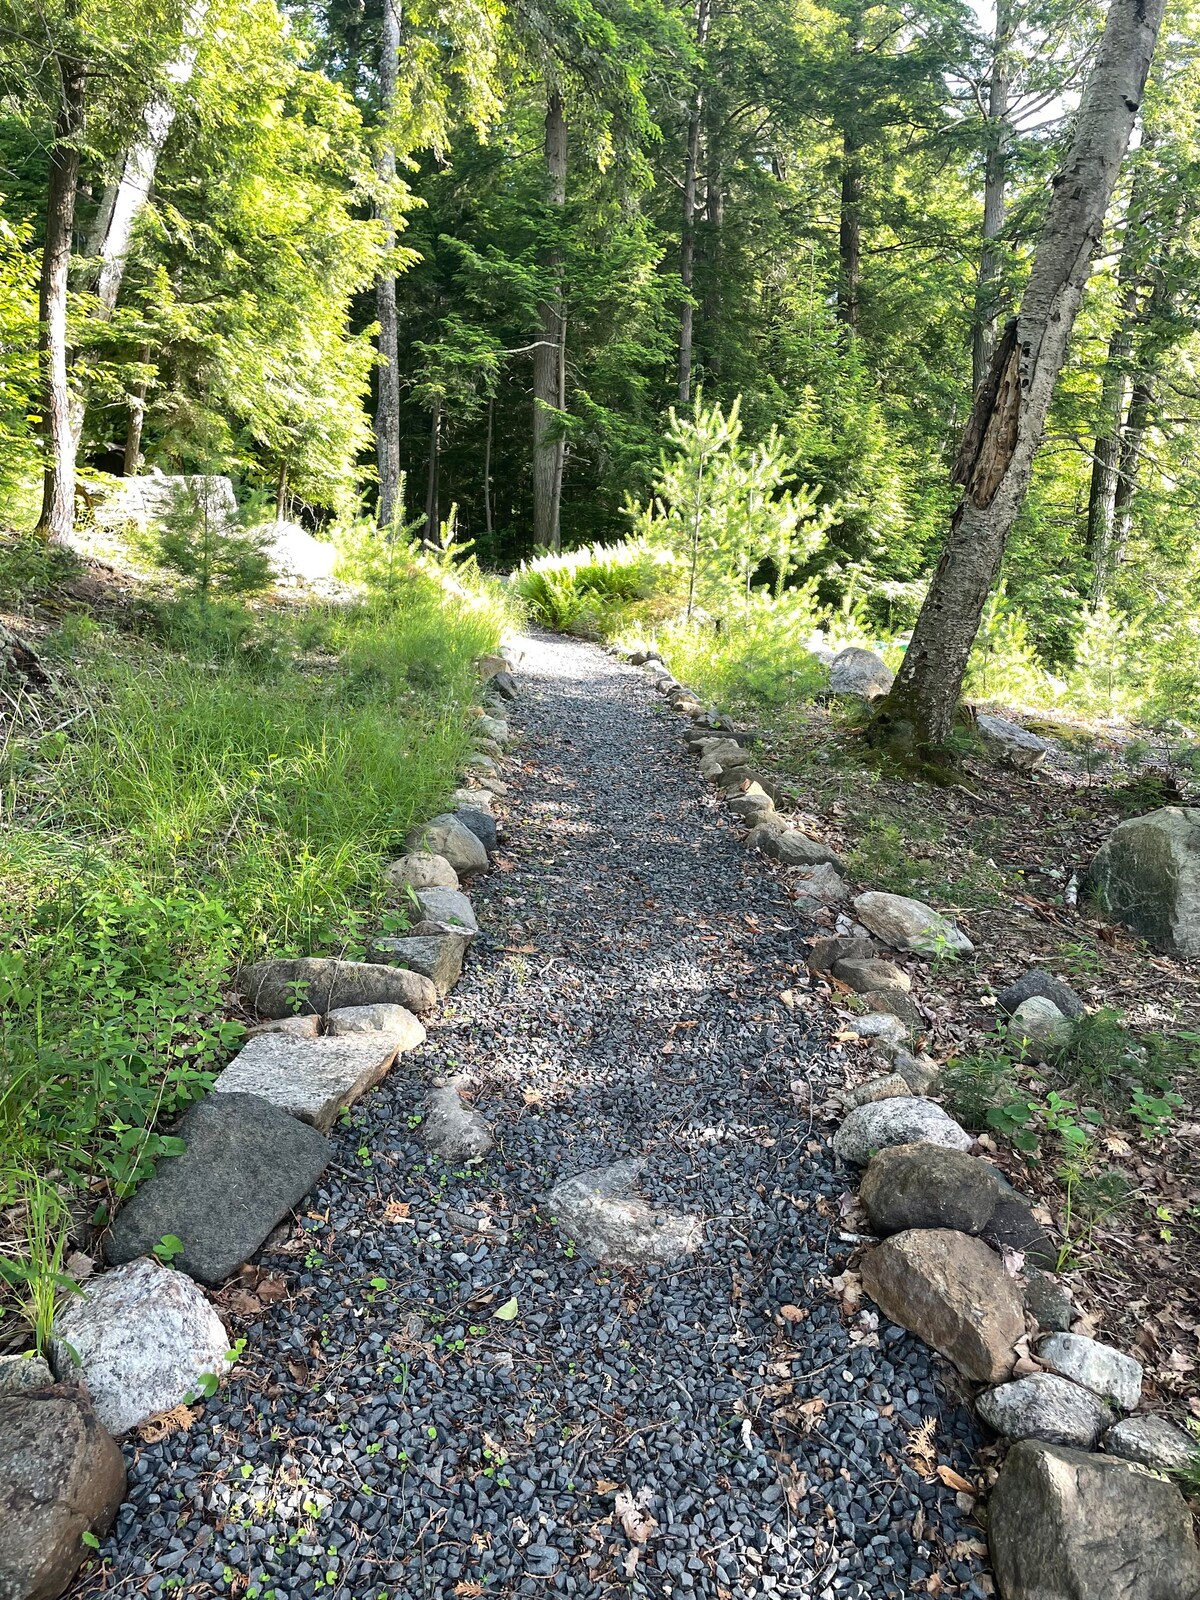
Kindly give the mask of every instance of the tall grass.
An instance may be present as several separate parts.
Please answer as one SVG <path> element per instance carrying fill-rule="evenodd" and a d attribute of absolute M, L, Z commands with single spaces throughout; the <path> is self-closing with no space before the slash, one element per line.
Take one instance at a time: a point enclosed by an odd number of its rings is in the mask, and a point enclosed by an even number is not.
<path fill-rule="evenodd" d="M 208 1086 L 242 1031 L 225 1004 L 235 965 L 268 952 L 361 954 L 379 896 L 380 864 L 414 824 L 444 803 L 469 747 L 475 657 L 497 646 L 505 617 L 487 592 L 467 604 L 416 572 L 394 602 L 274 618 L 271 650 L 230 649 L 223 623 L 187 656 L 93 627 L 67 629 L 56 644 L 79 689 L 77 713 L 69 729 L 10 741 L 0 773 L 5 828 L 0 833 L 0 1212 L 16 1224 L 0 1235 L 0 1272 L 42 1337 L 47 1326 L 44 1280 L 57 1258 L 54 1240 L 31 1243 L 32 1174 L 48 1175 L 86 1211 L 108 1207 L 175 1145 L 160 1128 Z"/>
<path fill-rule="evenodd" d="M 612 637 L 633 615 L 648 616 L 669 608 L 681 581 L 681 567 L 669 552 L 634 539 L 619 544 L 584 546 L 572 552 L 540 557 L 521 565 L 513 575 L 512 586 L 534 620 L 555 631 L 593 638 Z"/>

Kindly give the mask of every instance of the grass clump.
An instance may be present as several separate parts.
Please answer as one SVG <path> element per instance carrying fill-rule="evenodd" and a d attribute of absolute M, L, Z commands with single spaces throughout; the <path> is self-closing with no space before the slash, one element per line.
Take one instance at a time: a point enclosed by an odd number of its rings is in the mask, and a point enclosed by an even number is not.
<path fill-rule="evenodd" d="M 568 553 L 543 556 L 522 564 L 513 575 L 512 586 L 534 620 L 553 630 L 588 638 L 611 638 L 635 615 L 650 615 L 653 601 L 666 601 L 679 582 L 678 564 L 668 552 L 652 548 L 643 541 L 633 540 L 617 544 L 585 546 Z"/>
<path fill-rule="evenodd" d="M 418 568 L 397 599 L 293 613 L 240 613 L 209 603 L 196 628 L 171 634 L 172 649 L 74 620 L 47 647 L 76 685 L 71 729 L 44 733 L 32 724 L 8 745 L 0 772 L 0 886 L 5 910 L 0 959 L 0 1207 L 11 1227 L 0 1239 L 0 1277 L 41 1338 L 46 1326 L 45 1289 L 59 1274 L 55 1253 L 66 1211 L 99 1219 L 176 1145 L 161 1128 L 209 1086 L 244 1030 L 227 1012 L 234 968 L 265 953 L 363 955 L 370 921 L 382 907 L 380 861 L 400 848 L 410 827 L 445 803 L 470 744 L 469 704 L 477 692 L 473 660 L 498 644 L 506 615 L 494 592 L 480 585 L 472 605 Z M 246 638 L 268 639 L 270 650 L 246 649 Z"/>

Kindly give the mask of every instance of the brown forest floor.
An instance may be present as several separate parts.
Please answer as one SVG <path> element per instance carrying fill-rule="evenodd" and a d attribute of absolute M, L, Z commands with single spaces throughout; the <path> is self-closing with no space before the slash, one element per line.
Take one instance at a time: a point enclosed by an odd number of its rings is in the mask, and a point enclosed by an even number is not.
<path fill-rule="evenodd" d="M 1121 819 L 1173 803 L 1200 802 L 1198 786 L 1167 757 L 1082 726 L 1035 726 L 1058 737 L 1042 769 L 1024 776 L 978 755 L 965 759 L 961 784 L 940 787 L 880 768 L 840 709 L 808 704 L 766 717 L 758 707 L 762 766 L 789 785 L 798 821 L 846 855 L 855 885 L 917 896 L 953 914 L 977 947 L 967 961 L 910 962 L 914 995 L 931 1023 L 924 1048 L 940 1063 L 991 1061 L 1004 1053 L 993 996 L 1032 966 L 1048 969 L 1072 985 L 1091 1009 L 1113 1008 L 1135 1032 L 1164 1033 L 1180 1047 L 1173 1083 L 1183 1102 L 1163 1132 L 1150 1138 L 1127 1112 L 1128 1088 L 1072 1078 L 1070 1069 L 1013 1068 L 1021 1092 L 1040 1099 L 1053 1089 L 1103 1113 L 1090 1158 L 1067 1192 L 1066 1149 L 1056 1133 L 1043 1133 L 1036 1156 L 1025 1156 L 998 1133 L 983 1132 L 1003 1167 L 1046 1206 L 1046 1216 L 1072 1244 L 1062 1272 L 1086 1318 L 1081 1327 L 1136 1353 L 1146 1366 L 1146 1401 L 1182 1417 L 1200 1417 L 1200 1179 L 1195 1153 L 1200 1131 L 1200 967 L 1157 954 L 1135 937 L 1097 915 L 1082 892 L 1073 907 L 1066 886 L 1084 874 L 1102 840 Z"/>

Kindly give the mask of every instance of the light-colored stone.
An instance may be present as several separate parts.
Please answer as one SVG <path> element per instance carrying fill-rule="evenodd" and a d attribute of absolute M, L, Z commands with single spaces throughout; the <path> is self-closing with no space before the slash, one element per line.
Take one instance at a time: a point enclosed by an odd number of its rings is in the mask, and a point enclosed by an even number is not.
<path fill-rule="evenodd" d="M 810 972 L 822 975 L 829 973 L 835 969 L 839 961 L 847 959 L 869 960 L 878 953 L 873 941 L 867 938 L 839 936 L 830 936 L 817 939 L 811 946 L 806 962 Z"/>
<path fill-rule="evenodd" d="M 1143 1375 L 1142 1365 L 1134 1358 L 1091 1338 L 1067 1332 L 1055 1332 L 1043 1339 L 1037 1349 L 1038 1360 L 1053 1371 L 1093 1391 L 1123 1411 L 1134 1411 L 1140 1399 Z"/>
<path fill-rule="evenodd" d="M 330 1012 L 326 1019 L 327 1031 L 333 1036 L 380 1033 L 385 1036 L 388 1042 L 395 1045 L 397 1053 L 403 1053 L 419 1047 L 426 1040 L 426 1029 L 417 1017 L 405 1007 L 393 1004 L 373 1004 L 338 1008 Z"/>
<path fill-rule="evenodd" d="M 473 750 L 464 762 L 463 771 L 465 777 L 475 773 L 482 773 L 486 775 L 495 774 L 501 771 L 496 758 L 485 750 Z M 446 853 L 442 846 L 442 853 Z"/>
<path fill-rule="evenodd" d="M 861 1265 L 863 1288 L 891 1321 L 913 1333 L 951 1360 L 963 1375 L 975 1381 L 997 1383 L 1010 1375 L 1015 1359 L 1014 1347 L 1025 1331 L 1022 1295 L 996 1255 L 976 1237 L 948 1229 L 914 1229 L 896 1234 L 863 1254 Z"/>
<path fill-rule="evenodd" d="M 886 1235 L 913 1229 L 947 1229 L 974 1235 L 981 1233 L 994 1211 L 1000 1193 L 995 1170 L 983 1160 L 960 1151 L 923 1143 L 887 1147 L 870 1161 L 859 1194 L 875 1232 Z"/>
<path fill-rule="evenodd" d="M 902 1077 L 914 1095 L 928 1097 L 932 1095 L 940 1076 L 938 1064 L 927 1056 L 915 1056 L 906 1049 L 898 1047 L 890 1057 L 893 1070 Z"/>
<path fill-rule="evenodd" d="M 276 1019 L 296 1014 L 324 1014 L 337 1007 L 381 1003 L 402 1005 L 418 1014 L 430 1010 L 437 1004 L 438 994 L 433 982 L 417 973 L 372 962 L 349 962 L 331 958 L 305 958 L 266 959 L 242 970 L 239 976 L 239 992 L 259 1013 Z"/>
<path fill-rule="evenodd" d="M 580 1173 L 557 1184 L 546 1198 L 550 1213 L 562 1232 L 600 1263 L 631 1267 L 682 1260 L 700 1247 L 704 1229 L 699 1217 L 654 1208 L 633 1192 L 645 1164 L 642 1160 L 628 1160 Z"/>
<path fill-rule="evenodd" d="M 993 1430 L 1008 1440 L 1039 1439 L 1053 1443 L 1090 1449 L 1115 1420 L 1115 1413 L 1098 1395 L 1054 1373 L 1038 1372 L 993 1389 L 977 1399 L 977 1412 Z"/>
<path fill-rule="evenodd" d="M 904 1078 L 897 1073 L 891 1073 L 838 1092 L 837 1097 L 847 1110 L 882 1100 L 909 1096 L 911 1091 Z"/>
<path fill-rule="evenodd" d="M 510 737 L 509 725 L 506 719 L 481 714 L 476 725 L 480 735 L 494 741 L 500 746 L 506 745 Z"/>
<path fill-rule="evenodd" d="M 65 1302 L 56 1319 L 50 1357 L 61 1382 L 81 1381 L 90 1395 L 101 1423 L 118 1437 L 158 1413 L 173 1408 L 195 1392 L 206 1374 L 221 1378 L 228 1366 L 229 1336 L 216 1311 L 193 1280 L 148 1258 L 141 1258 L 87 1281 L 81 1294 Z"/>
<path fill-rule="evenodd" d="M 433 1087 L 427 1099 L 425 1115 L 421 1131 L 424 1142 L 436 1153 L 447 1159 L 468 1159 L 481 1157 L 492 1148 L 494 1141 L 490 1128 L 481 1114 L 465 1102 L 457 1084 L 444 1084 Z"/>
<path fill-rule="evenodd" d="M 806 867 L 797 873 L 794 882 L 795 896 L 826 906 L 839 904 L 849 899 L 849 890 L 843 877 L 835 868 L 826 862 L 816 866 Z"/>
<path fill-rule="evenodd" d="M 471 902 L 462 891 L 443 888 L 431 888 L 416 891 L 416 898 L 425 919 L 446 924 L 462 931 L 478 932 L 478 923 Z"/>
<path fill-rule="evenodd" d="M 833 1148 L 843 1160 L 856 1165 L 866 1165 L 877 1152 L 893 1145 L 927 1143 L 951 1149 L 968 1150 L 974 1141 L 935 1101 L 919 1097 L 893 1098 L 859 1107 L 850 1112 L 833 1138 Z"/>
<path fill-rule="evenodd" d="M 1017 770 L 1028 771 L 1038 766 L 1044 760 L 1049 748 L 1046 741 L 1005 717 L 982 712 L 976 719 L 976 728 L 985 747 L 994 758 Z"/>
<path fill-rule="evenodd" d="M 411 831 L 406 842 L 410 850 L 426 850 L 445 858 L 461 878 L 486 871 L 488 864 L 487 853 L 479 838 L 453 813 L 442 813 L 423 825 Z"/>
<path fill-rule="evenodd" d="M 908 993 L 911 989 L 911 979 L 905 971 L 890 961 L 876 958 L 861 959 L 845 958 L 835 962 L 832 974 L 858 993 L 863 994 L 892 987 Z"/>
<path fill-rule="evenodd" d="M 1087 874 L 1087 888 L 1105 913 L 1144 936 L 1155 949 L 1188 957 L 1200 956 L 1200 808 L 1168 807 L 1119 823 L 1103 844 Z"/>
<path fill-rule="evenodd" d="M 329 1130 L 341 1110 L 382 1079 L 395 1058 L 397 1045 L 383 1034 L 326 1036 L 313 1040 L 296 1040 L 269 1034 L 248 1042 L 215 1082 L 212 1092 L 252 1094 L 324 1132 Z"/>
<path fill-rule="evenodd" d="M 279 1034 L 294 1038 L 309 1039 L 318 1037 L 320 1033 L 320 1018 L 315 1014 L 306 1014 L 279 1018 L 257 1023 L 249 1027 L 246 1034 L 248 1040 L 267 1034 Z"/>
<path fill-rule="evenodd" d="M 376 940 L 371 949 L 373 959 L 416 972 L 433 983 L 439 997 L 444 998 L 456 984 L 461 974 L 465 953 L 473 934 L 447 933 L 441 932 L 424 934 L 414 931 L 414 935 L 399 937 L 383 937 Z M 429 926 L 423 922 L 419 927 Z"/>
<path fill-rule="evenodd" d="M 908 897 L 877 891 L 868 891 L 855 897 L 854 905 L 859 921 L 884 942 L 898 949 L 908 949 L 927 954 L 971 954 L 975 948 L 968 937 L 951 921 L 924 903 Z"/>
<path fill-rule="evenodd" d="M 831 693 L 852 694 L 870 700 L 885 694 L 891 689 L 894 675 L 882 658 L 875 652 L 857 647 L 846 647 L 834 656 L 829 667 Z"/>
<path fill-rule="evenodd" d="M 125 1495 L 126 1473 L 121 1451 L 98 1419 L 90 1399 L 82 1390 L 58 1387 L 47 1391 L 12 1393 L 0 1398 L 0 1596 L 5 1600 L 54 1600 L 66 1590 L 89 1551 L 82 1535 L 105 1536 Z"/>
<path fill-rule="evenodd" d="M 436 887 L 459 889 L 458 874 L 446 858 L 426 850 L 418 850 L 390 862 L 384 870 L 385 881 L 392 887 L 401 891 L 414 890 Z"/>
<path fill-rule="evenodd" d="M 904 1026 L 909 1039 L 918 1038 L 926 1033 L 928 1025 L 912 997 L 904 990 L 892 987 L 865 992 L 860 998 L 872 1013 L 891 1015 L 900 1020 Z"/>
<path fill-rule="evenodd" d="M 988 1505 L 988 1537 L 993 1571 L 1003 1600 L 1200 1600 L 1200 1562 L 1190 1513 L 1178 1489 L 1128 1461 L 1030 1441 L 1015 1445 L 1006 1458 Z"/>
<path fill-rule="evenodd" d="M 1045 1060 L 1054 1056 L 1070 1043 L 1073 1029 L 1072 1024 L 1051 1001 L 1040 996 L 1032 996 L 1019 1004 L 1007 1025 L 1008 1038 L 1027 1060 Z"/>
<path fill-rule="evenodd" d="M 498 763 L 504 752 L 499 743 L 495 740 L 478 733 L 474 740 L 473 753 L 486 755 Z"/>
<path fill-rule="evenodd" d="M 1025 1281 L 1024 1297 L 1027 1314 L 1033 1317 L 1040 1328 L 1046 1331 L 1068 1331 L 1072 1321 L 1073 1305 L 1069 1291 L 1053 1275 L 1026 1264 L 1023 1270 Z"/>
<path fill-rule="evenodd" d="M 1139 1463 L 1156 1470 L 1169 1472 L 1200 1471 L 1200 1438 L 1178 1427 L 1165 1418 L 1150 1414 L 1143 1414 L 1122 1419 L 1104 1435 L 1100 1447 L 1108 1454 Z"/>
<path fill-rule="evenodd" d="M 55 1380 L 46 1361 L 33 1353 L 0 1356 L 0 1397 L 12 1395 L 46 1386 Z"/>
<path fill-rule="evenodd" d="M 494 794 L 492 790 L 484 788 L 459 788 L 452 792 L 451 801 L 456 816 L 463 807 L 478 810 L 493 816 Z M 447 887 L 457 887 L 457 881 L 453 884 L 439 885 Z M 415 887 L 431 887 L 435 885 L 415 885 Z"/>
<path fill-rule="evenodd" d="M 761 823 L 752 830 L 747 839 L 748 847 L 788 866 L 811 867 L 827 864 L 842 874 L 846 867 L 840 856 L 828 846 L 793 828 L 777 829 Z"/>
<path fill-rule="evenodd" d="M 871 1012 L 849 1018 L 848 1026 L 859 1038 L 876 1040 L 880 1048 L 905 1046 L 909 1041 L 909 1030 L 900 1018 L 886 1012 Z"/>

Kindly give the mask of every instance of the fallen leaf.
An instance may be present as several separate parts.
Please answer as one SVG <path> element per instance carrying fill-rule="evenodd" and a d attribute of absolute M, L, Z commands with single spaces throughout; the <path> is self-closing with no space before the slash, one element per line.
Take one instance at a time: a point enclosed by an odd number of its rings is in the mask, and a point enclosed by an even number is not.
<path fill-rule="evenodd" d="M 147 1444 L 154 1444 L 162 1441 L 179 1431 L 186 1431 L 195 1422 L 195 1414 L 187 1405 L 180 1404 L 173 1408 L 148 1419 L 136 1429 L 139 1436 Z"/>
<path fill-rule="evenodd" d="M 952 1468 L 940 1463 L 935 1470 L 937 1478 L 946 1486 L 967 1494 L 974 1494 L 974 1485 L 968 1480 Z"/>
<path fill-rule="evenodd" d="M 786 1322 L 798 1322 L 807 1319 L 808 1312 L 802 1308 L 793 1304 L 786 1304 L 780 1308 L 779 1316 Z"/>
<path fill-rule="evenodd" d="M 517 1317 L 519 1308 L 517 1298 L 513 1296 L 493 1313 L 494 1318 L 506 1322 L 511 1322 Z"/>
<path fill-rule="evenodd" d="M 658 1525 L 648 1509 L 653 1496 L 649 1488 L 642 1488 L 635 1497 L 628 1489 L 619 1490 L 615 1500 L 615 1511 L 628 1538 L 635 1545 L 645 1544 Z"/>
<path fill-rule="evenodd" d="M 464 1597 L 464 1600 L 475 1600 L 486 1592 L 482 1584 L 474 1580 L 462 1580 L 455 1585 L 454 1592 L 456 1596 Z"/>
<path fill-rule="evenodd" d="M 617 1483 L 611 1480 L 601 1479 L 596 1482 L 596 1492 L 602 1495 L 609 1495 L 614 1493 L 620 1487 Z"/>
<path fill-rule="evenodd" d="M 404 1202 L 392 1199 L 385 1204 L 383 1220 L 388 1223 L 394 1223 L 409 1218 L 411 1211 L 411 1202 Z"/>

